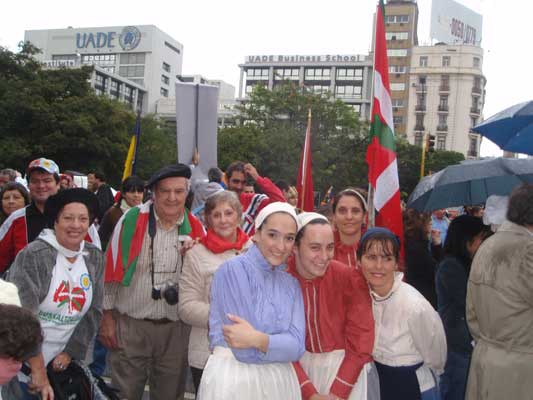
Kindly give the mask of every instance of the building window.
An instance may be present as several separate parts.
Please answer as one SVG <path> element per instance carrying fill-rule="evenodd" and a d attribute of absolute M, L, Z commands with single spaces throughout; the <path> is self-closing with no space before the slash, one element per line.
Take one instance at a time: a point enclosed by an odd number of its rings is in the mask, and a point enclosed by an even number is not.
<path fill-rule="evenodd" d="M 470 138 L 469 145 L 468 156 L 471 157 L 476 157 L 478 156 L 477 147 L 477 138 L 471 136 Z"/>
<path fill-rule="evenodd" d="M 306 85 L 305 87 L 311 92 L 317 94 L 323 94 L 327 93 L 330 89 L 330 86 L 328 85 Z"/>
<path fill-rule="evenodd" d="M 399 40 L 408 40 L 409 36 L 409 33 L 407 32 L 386 32 L 386 40 L 390 41 Z"/>
<path fill-rule="evenodd" d="M 443 111 L 448 109 L 448 96 L 446 95 L 442 95 L 440 96 L 439 105 L 439 110 Z"/>
<path fill-rule="evenodd" d="M 408 23 L 409 21 L 409 15 L 386 15 L 385 18 L 385 22 L 388 23 Z"/>
<path fill-rule="evenodd" d="M 415 142 L 414 144 L 417 146 L 422 147 L 424 134 L 422 133 L 424 132 L 415 132 L 415 134 L 414 138 Z"/>
<path fill-rule="evenodd" d="M 145 64 L 145 53 L 123 53 L 121 54 L 120 55 L 120 64 L 123 65 L 141 64 Z"/>
<path fill-rule="evenodd" d="M 360 114 L 361 110 L 361 104 L 353 104 L 349 105 L 351 106 L 355 113 Z"/>
<path fill-rule="evenodd" d="M 82 64 L 89 65 L 97 65 L 102 66 L 111 65 L 115 65 L 116 59 L 116 55 L 114 54 L 98 54 L 94 55 L 88 54 L 90 55 L 82 55 L 81 60 Z"/>
<path fill-rule="evenodd" d="M 162 83 L 165 83 L 163 84 L 169 85 L 170 80 L 168 76 L 162 75 L 161 78 Z"/>
<path fill-rule="evenodd" d="M 361 86 L 351 85 L 346 85 L 344 86 L 336 86 L 335 91 L 335 97 L 340 98 L 361 98 L 362 88 Z"/>
<path fill-rule="evenodd" d="M 444 135 L 438 135 L 437 138 L 436 149 L 439 150 L 445 150 L 446 148 L 446 136 Z"/>
<path fill-rule="evenodd" d="M 405 83 L 391 83 L 390 86 L 391 91 L 404 91 L 405 89 Z"/>
<path fill-rule="evenodd" d="M 449 67 L 451 62 L 451 57 L 449 56 L 443 56 L 442 59 L 442 66 L 445 67 Z"/>
<path fill-rule="evenodd" d="M 449 91 L 449 75 L 441 75 L 441 83 L 440 90 L 443 91 Z"/>
<path fill-rule="evenodd" d="M 297 68 L 278 68 L 274 69 L 274 79 L 277 80 L 298 80 L 299 78 L 299 69 Z"/>
<path fill-rule="evenodd" d="M 441 129 L 438 130 L 445 130 L 441 128 L 444 127 L 447 125 L 447 114 L 439 114 L 438 119 L 438 124 Z"/>
<path fill-rule="evenodd" d="M 404 99 L 391 99 L 393 111 L 397 111 L 402 108 L 403 108 L 405 103 L 404 104 Z"/>
<path fill-rule="evenodd" d="M 393 122 L 395 126 L 401 124 L 403 124 L 404 120 L 404 117 L 402 116 L 393 116 Z"/>
<path fill-rule="evenodd" d="M 406 66 L 400 65 L 391 65 L 389 68 L 389 72 L 392 74 L 401 74 L 406 73 Z"/>
<path fill-rule="evenodd" d="M 475 68 L 479 68 L 480 66 L 480 58 L 478 57 L 474 57 L 473 60 L 473 67 Z"/>
<path fill-rule="evenodd" d="M 163 62 L 162 65 L 163 70 L 169 73 L 171 72 L 171 68 L 170 65 L 165 62 Z"/>
<path fill-rule="evenodd" d="M 426 56 L 421 56 L 419 60 L 419 66 L 422 67 L 427 67 L 428 65 L 428 57 Z"/>
<path fill-rule="evenodd" d="M 165 88 L 161 87 L 160 90 L 160 94 L 164 97 L 168 97 L 169 91 Z"/>
<path fill-rule="evenodd" d="M 416 119 L 415 130 L 418 131 L 424 131 L 424 114 L 422 113 L 418 113 L 420 114 L 416 114 Z"/>
<path fill-rule="evenodd" d="M 119 71 L 119 75 L 120 75 L 124 77 L 144 77 L 144 66 L 120 66 Z"/>
<path fill-rule="evenodd" d="M 478 107 L 479 98 L 475 96 L 472 96 L 472 107 L 473 109 L 477 109 Z"/>
<path fill-rule="evenodd" d="M 387 56 L 390 57 L 403 57 L 407 56 L 407 49 L 387 49 Z"/>
<path fill-rule="evenodd" d="M 363 70 L 359 68 L 337 68 L 336 71 L 336 79 L 339 80 L 362 80 L 363 72 Z"/>
<path fill-rule="evenodd" d="M 268 80 L 269 74 L 269 69 L 267 68 L 254 68 L 256 69 L 251 68 L 251 69 L 246 70 L 247 78 L 249 80 Z"/>
<path fill-rule="evenodd" d="M 330 75 L 331 71 L 330 68 L 306 68 L 305 70 L 304 79 L 313 81 L 314 80 L 330 80 Z"/>
<path fill-rule="evenodd" d="M 474 128 L 477 124 L 477 117 L 471 117 L 471 128 Z"/>

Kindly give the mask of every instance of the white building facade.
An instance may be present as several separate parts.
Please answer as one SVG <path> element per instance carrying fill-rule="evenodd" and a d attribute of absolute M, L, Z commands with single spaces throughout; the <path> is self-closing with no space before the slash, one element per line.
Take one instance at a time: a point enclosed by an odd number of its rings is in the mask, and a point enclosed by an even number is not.
<path fill-rule="evenodd" d="M 350 106 L 365 119 L 369 119 L 370 115 L 371 95 L 371 85 L 373 61 L 369 55 L 332 55 L 269 55 L 247 56 L 244 64 L 239 65 L 240 69 L 239 100 L 245 100 L 255 85 L 262 85 L 271 90 L 277 86 L 289 81 L 297 84 L 301 87 L 306 87 L 315 93 L 331 93 L 334 98 L 341 100 Z"/>
<path fill-rule="evenodd" d="M 124 26 L 35 30 L 25 31 L 25 39 L 40 49 L 42 53 L 36 56 L 38 60 L 51 65 L 72 64 L 76 66 L 89 65 L 98 66 L 99 73 L 91 79 L 97 93 L 105 93 L 114 98 L 120 99 L 129 94 L 128 86 L 139 89 L 143 87 L 142 102 L 136 101 L 135 108 L 140 107 L 142 112 L 154 112 L 159 99 L 174 97 L 175 83 L 182 70 L 183 45 L 153 25 L 141 25 L 137 26 Z"/>
<path fill-rule="evenodd" d="M 421 145 L 425 134 L 435 135 L 435 150 L 448 150 L 463 153 L 466 158 L 479 158 L 480 136 L 470 129 L 482 120 L 485 92 L 486 79 L 482 73 L 483 51 L 481 47 L 469 45 L 452 45 L 438 44 L 433 46 L 418 46 L 413 48 L 411 60 L 409 90 L 409 105 L 407 127 L 407 137 L 410 143 Z"/>

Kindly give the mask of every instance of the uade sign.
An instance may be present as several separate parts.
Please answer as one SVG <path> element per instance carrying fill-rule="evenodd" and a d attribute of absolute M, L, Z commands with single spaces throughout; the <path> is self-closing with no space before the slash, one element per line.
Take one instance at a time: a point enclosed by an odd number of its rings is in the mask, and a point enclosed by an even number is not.
<path fill-rule="evenodd" d="M 123 50 L 127 51 L 135 49 L 139 45 L 141 38 L 141 33 L 138 28 L 132 26 L 128 26 L 123 28 L 119 35 L 113 31 L 108 32 L 84 33 L 76 33 L 76 47 L 79 49 L 95 48 L 93 49 L 110 48 L 114 48 L 118 36 L 119 44 Z"/>

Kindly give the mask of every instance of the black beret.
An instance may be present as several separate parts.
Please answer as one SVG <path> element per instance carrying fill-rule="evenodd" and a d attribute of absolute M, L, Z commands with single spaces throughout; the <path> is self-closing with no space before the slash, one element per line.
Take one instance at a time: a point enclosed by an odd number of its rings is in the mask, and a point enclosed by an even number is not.
<path fill-rule="evenodd" d="M 59 213 L 64 206 L 70 203 L 77 202 L 86 205 L 91 219 L 89 224 L 93 223 L 99 208 L 96 195 L 84 188 L 73 188 L 60 191 L 56 194 L 48 198 L 45 204 L 44 213 L 48 220 L 49 226 L 53 227 L 54 221 L 56 220 Z"/>
<path fill-rule="evenodd" d="M 146 184 L 146 187 L 149 188 L 153 187 L 155 183 L 163 179 L 173 177 L 182 177 L 190 179 L 191 175 L 191 171 L 190 167 L 184 164 L 178 163 L 177 164 L 169 165 L 162 168 L 155 173 L 151 177 Z"/>

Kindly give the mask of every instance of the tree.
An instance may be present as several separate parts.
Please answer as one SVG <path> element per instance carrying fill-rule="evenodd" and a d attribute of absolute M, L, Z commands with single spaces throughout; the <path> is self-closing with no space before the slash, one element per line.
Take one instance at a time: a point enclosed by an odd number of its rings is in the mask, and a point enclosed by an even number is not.
<path fill-rule="evenodd" d="M 130 139 L 135 125 L 135 115 L 125 104 L 103 96 L 97 96 L 89 83 L 92 67 L 76 69 L 43 70 L 33 56 L 40 51 L 29 43 L 24 43 L 19 54 L 0 47 L 0 168 L 9 167 L 23 171 L 30 160 L 39 157 L 47 157 L 57 162 L 61 170 L 75 170 L 87 173 L 96 170 L 104 172 L 111 183 L 118 186 L 122 175 Z M 175 132 L 160 122 L 151 114 L 141 120 L 141 139 L 138 147 L 137 174 L 146 179 L 161 166 L 177 161 Z"/>
<path fill-rule="evenodd" d="M 230 162 L 239 159 L 252 162 L 262 174 L 274 180 L 283 179 L 295 183 L 299 160 L 304 140 L 307 125 L 308 109 L 312 112 L 312 141 L 314 189 L 323 192 L 332 184 L 337 190 L 348 185 L 360 186 L 366 184 L 366 165 L 363 160 L 366 149 L 367 125 L 360 121 L 354 110 L 340 100 L 333 100 L 330 96 L 310 93 L 307 89 L 286 83 L 272 91 L 260 86 L 254 88 L 249 100 L 240 109 L 240 126 L 221 129 L 218 136 L 219 163 L 225 168 Z"/>

